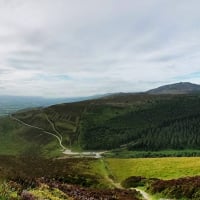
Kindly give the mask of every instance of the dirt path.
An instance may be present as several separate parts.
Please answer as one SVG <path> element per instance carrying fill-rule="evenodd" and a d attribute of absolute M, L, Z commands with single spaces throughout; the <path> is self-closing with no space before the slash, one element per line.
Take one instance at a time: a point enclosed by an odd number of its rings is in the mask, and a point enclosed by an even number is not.
<path fill-rule="evenodd" d="M 86 157 L 101 158 L 102 156 L 100 155 L 106 152 L 74 152 L 70 149 L 67 149 L 62 143 L 62 139 L 63 139 L 61 134 L 57 131 L 54 125 L 48 117 L 47 116 L 47 120 L 52 127 L 56 134 L 50 132 L 40 127 L 34 126 L 30 124 L 28 124 L 21 120 L 11 115 L 10 114 L 10 118 L 20 123 L 25 126 L 32 128 L 37 129 L 43 132 L 44 133 L 48 134 L 54 137 L 58 140 L 59 144 L 59 145 L 61 148 L 63 152 L 63 154 L 67 155 L 68 156 L 82 157 Z M 56 135 L 57 134 L 59 135 Z"/>
<path fill-rule="evenodd" d="M 62 144 L 63 138 L 61 134 L 59 133 L 55 127 L 54 123 L 50 120 L 48 116 L 45 114 L 47 120 L 51 126 L 54 131 L 60 139 L 59 144 L 60 142 L 60 146 L 62 146 L 63 150 L 64 150 L 68 149 Z"/>
<path fill-rule="evenodd" d="M 10 114 L 10 118 L 13 119 L 18 122 L 24 125 L 25 126 L 36 129 L 40 130 L 44 133 L 48 134 L 54 137 L 58 140 L 59 144 L 59 146 L 62 148 L 63 152 L 66 148 L 66 147 L 62 145 L 62 140 L 59 138 L 61 137 L 59 137 L 55 134 L 45 130 L 43 128 L 31 125 L 26 123 L 19 119 L 18 119 L 15 117 L 11 115 Z"/>
<path fill-rule="evenodd" d="M 61 139 L 63 139 L 61 134 L 59 133 L 55 127 L 54 123 L 49 119 L 48 115 L 45 114 L 47 120 L 56 134 L 59 136 L 61 141 L 63 140 Z"/>

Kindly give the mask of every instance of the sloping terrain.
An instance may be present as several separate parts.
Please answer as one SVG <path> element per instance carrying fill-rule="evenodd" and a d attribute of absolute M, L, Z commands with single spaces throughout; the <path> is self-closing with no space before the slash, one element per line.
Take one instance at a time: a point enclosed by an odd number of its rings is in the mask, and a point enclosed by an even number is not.
<path fill-rule="evenodd" d="M 37 146 L 40 151 L 44 154 L 58 155 L 61 149 L 56 138 L 47 133 L 52 133 L 62 138 L 62 144 L 68 148 L 96 150 L 104 150 L 113 149 L 121 147 L 125 147 L 131 150 L 146 150 L 181 149 L 199 149 L 200 143 L 200 134 L 199 130 L 200 118 L 200 95 L 159 95 L 137 94 L 119 94 L 119 95 L 107 97 L 96 100 L 92 100 L 75 103 L 61 104 L 41 109 L 37 109 L 15 113 L 11 116 L 33 127 L 27 127 L 12 118 L 2 118 L 0 121 L 0 137 L 5 138 L 1 143 L 2 154 L 5 149 L 9 149 L 15 137 L 15 145 L 25 149 L 20 151 L 26 154 L 31 152 L 36 153 L 33 149 Z"/>

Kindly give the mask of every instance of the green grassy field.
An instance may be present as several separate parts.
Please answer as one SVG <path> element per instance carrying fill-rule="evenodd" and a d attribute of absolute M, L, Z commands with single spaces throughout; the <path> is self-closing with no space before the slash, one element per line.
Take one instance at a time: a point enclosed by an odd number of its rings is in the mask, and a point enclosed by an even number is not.
<path fill-rule="evenodd" d="M 120 182 L 127 178 L 131 176 L 143 176 L 147 178 L 151 178 L 170 179 L 183 177 L 190 176 L 200 175 L 200 158 L 193 158 L 195 157 L 188 158 L 184 157 L 178 158 L 174 157 L 176 158 L 149 158 L 127 159 L 106 159 L 106 162 L 109 169 L 112 173 L 112 174 L 116 179 L 116 180 Z"/>

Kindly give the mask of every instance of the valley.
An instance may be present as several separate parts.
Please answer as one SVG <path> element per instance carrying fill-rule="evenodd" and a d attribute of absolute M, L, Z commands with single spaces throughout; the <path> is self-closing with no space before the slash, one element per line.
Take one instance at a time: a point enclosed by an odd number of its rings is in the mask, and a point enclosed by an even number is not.
<path fill-rule="evenodd" d="M 140 93 L 136 94 L 122 93 L 96 99 L 79 102 L 59 104 L 50 106 L 18 111 L 0 119 L 0 182 L 0 195 L 2 199 L 28 200 L 33 199 L 60 199 L 79 200 L 92 198 L 96 200 L 101 199 L 143 200 L 176 199 L 200 199 L 199 183 L 200 171 L 200 148 L 199 126 L 200 120 L 200 94 L 156 94 Z"/>

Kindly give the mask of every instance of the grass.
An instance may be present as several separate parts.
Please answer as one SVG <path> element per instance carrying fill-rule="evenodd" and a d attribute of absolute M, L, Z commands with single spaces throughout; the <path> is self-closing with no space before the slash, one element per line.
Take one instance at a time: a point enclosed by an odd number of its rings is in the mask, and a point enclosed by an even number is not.
<path fill-rule="evenodd" d="M 3 117 L 5 118 L 0 118 L 0 155 L 14 155 L 12 156 L 21 155 L 38 155 L 46 157 L 57 157 L 62 155 L 60 146 L 59 145 L 57 140 L 53 137 L 38 130 L 31 128 L 29 128 L 12 119 L 8 117 Z"/>
<path fill-rule="evenodd" d="M 112 172 L 116 179 L 120 182 L 131 176 L 143 176 L 147 178 L 151 178 L 170 179 L 183 177 L 190 176 L 200 175 L 200 158 L 195 157 L 197 158 L 192 157 L 188 158 L 184 157 L 179 158 L 175 157 L 176 158 L 149 158 L 127 159 L 106 159 L 107 164 Z"/>
<path fill-rule="evenodd" d="M 53 142 L 49 143 L 43 147 L 41 151 L 43 153 L 39 156 L 43 156 L 47 158 L 51 158 L 63 156 L 62 150 L 63 151 L 58 144 L 59 143 L 55 143 L 55 141 L 51 141 Z"/>
<path fill-rule="evenodd" d="M 0 118 L 0 155 L 16 155 L 23 151 L 25 146 L 26 146 L 26 141 L 21 138 L 17 133 L 20 131 L 22 131 L 23 127 L 22 127 L 17 123 L 13 121 L 12 121 L 7 117 L 3 117 L 5 118 Z"/>
<path fill-rule="evenodd" d="M 66 122 L 67 121 L 63 122 L 56 122 L 55 125 L 59 130 L 69 130 L 73 131 L 75 127 L 76 126 L 68 121 Z"/>
<path fill-rule="evenodd" d="M 104 160 L 103 159 L 99 159 L 90 164 L 91 166 L 91 172 L 89 173 L 93 174 L 96 174 L 98 177 L 100 174 L 101 178 L 102 176 L 101 181 L 103 184 L 102 186 L 104 187 L 104 185 L 106 185 L 110 188 L 114 187 L 113 186 L 113 184 L 110 179 L 109 176 L 111 176 L 110 172 L 109 174 L 109 169 L 108 169 Z"/>

